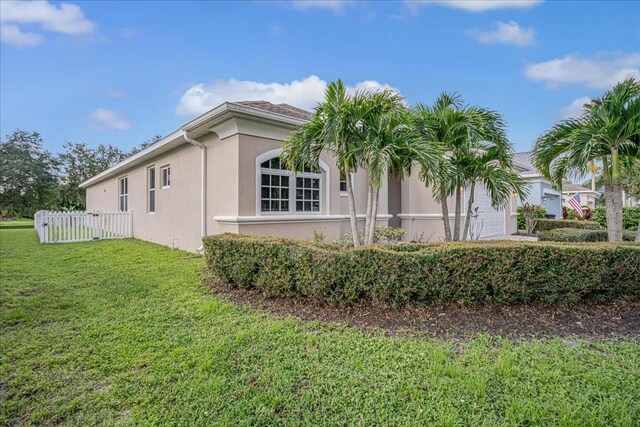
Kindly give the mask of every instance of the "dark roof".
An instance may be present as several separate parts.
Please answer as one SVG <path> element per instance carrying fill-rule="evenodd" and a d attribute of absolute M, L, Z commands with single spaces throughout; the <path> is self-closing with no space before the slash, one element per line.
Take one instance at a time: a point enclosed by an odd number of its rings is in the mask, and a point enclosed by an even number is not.
<path fill-rule="evenodd" d="M 292 117 L 305 120 L 309 120 L 313 117 L 313 113 L 284 103 L 278 104 L 274 104 L 267 101 L 262 100 L 258 101 L 240 101 L 235 103 L 267 111 Z"/>
<path fill-rule="evenodd" d="M 531 156 L 531 152 L 523 152 L 521 153 L 514 153 L 513 158 L 514 161 L 526 167 L 530 172 L 535 173 L 539 173 L 536 167 L 534 166 L 530 156 Z"/>

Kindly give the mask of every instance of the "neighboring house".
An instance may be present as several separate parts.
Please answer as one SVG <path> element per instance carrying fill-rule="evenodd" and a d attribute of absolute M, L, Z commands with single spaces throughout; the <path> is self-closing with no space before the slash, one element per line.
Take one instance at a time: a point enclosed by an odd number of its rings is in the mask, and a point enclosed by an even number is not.
<path fill-rule="evenodd" d="M 562 201 L 564 206 L 570 207 L 566 202 L 577 193 L 579 193 L 580 203 L 583 207 L 586 206 L 593 210 L 596 206 L 596 200 L 600 197 L 600 193 L 594 190 L 588 189 L 582 186 L 567 182 L 563 182 L 562 193 Z"/>
<path fill-rule="evenodd" d="M 311 117 L 311 113 L 286 104 L 274 104 L 264 101 L 226 102 L 185 124 L 181 128 L 138 153 L 81 184 L 86 189 L 87 210 L 132 211 L 133 237 L 192 251 L 201 248 L 202 236 L 227 232 L 311 239 L 316 231 L 323 234 L 328 242 L 341 238 L 350 228 L 345 182 L 341 178 L 334 159 L 326 153 L 321 155 L 320 172 L 305 171 L 296 175 L 286 169 L 279 160 L 283 142 L 293 130 L 303 124 Z M 431 190 L 419 180 L 417 164 L 413 174 L 404 181 L 388 180 L 380 191 L 378 224 L 405 228 L 408 240 L 420 238 L 442 239 L 444 233 L 440 206 L 435 201 Z M 481 237 L 489 237 L 513 233 L 516 229 L 516 207 L 515 196 L 504 209 L 493 209 L 483 186 L 478 186 L 474 205 L 478 208 Z M 366 171 L 361 170 L 353 174 L 354 190 L 359 221 L 363 224 L 366 210 L 367 178 Z M 453 213 L 454 201 L 449 199 L 449 210 Z"/>
<path fill-rule="evenodd" d="M 523 200 L 518 199 L 518 205 L 520 206 L 525 203 L 541 206 L 545 208 L 548 214 L 555 215 L 555 218 L 562 219 L 562 203 L 560 191 L 554 189 L 550 181 L 544 178 L 534 165 L 531 159 L 530 152 L 514 153 L 514 163 L 519 166 L 524 168 L 525 170 L 519 173 L 526 178 L 530 185 L 530 192 L 527 198 Z"/>

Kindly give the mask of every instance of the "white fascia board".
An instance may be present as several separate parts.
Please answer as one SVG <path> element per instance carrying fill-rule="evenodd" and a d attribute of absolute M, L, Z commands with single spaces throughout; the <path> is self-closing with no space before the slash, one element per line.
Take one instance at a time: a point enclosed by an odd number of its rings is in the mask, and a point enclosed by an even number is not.
<path fill-rule="evenodd" d="M 191 131 L 205 124 L 209 124 L 209 122 L 226 112 L 230 112 L 248 116 L 254 119 L 260 118 L 270 122 L 278 122 L 290 125 L 296 127 L 305 124 L 307 120 L 296 118 L 289 116 L 231 102 L 226 102 L 204 114 L 183 125 L 182 130 Z"/>
<path fill-rule="evenodd" d="M 225 102 L 217 107 L 186 123 L 182 127 L 141 151 L 80 184 L 80 188 L 85 188 L 91 185 L 113 176 L 119 173 L 124 169 L 137 165 L 147 159 L 167 150 L 178 146 L 186 142 L 182 137 L 183 131 L 192 131 L 207 125 L 206 132 L 211 131 L 212 127 L 227 120 L 236 115 L 240 115 L 255 120 L 256 118 L 266 122 L 283 124 L 291 128 L 294 128 L 307 122 L 307 120 L 295 118 L 288 116 L 230 102 Z"/>
<path fill-rule="evenodd" d="M 552 189 L 544 188 L 543 190 L 543 194 L 548 194 L 558 196 L 560 196 L 560 192 L 557 191 Z"/>
<path fill-rule="evenodd" d="M 123 169 L 141 163 L 146 159 L 156 154 L 160 150 L 164 148 L 169 149 L 179 145 L 183 142 L 181 130 L 177 130 L 148 147 L 128 158 L 106 170 L 83 182 L 79 185 L 81 188 L 85 188 L 104 179 L 117 174 Z"/>

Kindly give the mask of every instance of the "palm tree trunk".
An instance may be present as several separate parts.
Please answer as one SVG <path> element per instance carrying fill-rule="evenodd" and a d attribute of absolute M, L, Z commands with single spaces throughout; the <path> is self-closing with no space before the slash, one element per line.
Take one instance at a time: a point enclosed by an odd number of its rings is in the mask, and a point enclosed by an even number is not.
<path fill-rule="evenodd" d="M 454 228 L 453 237 L 453 241 L 460 241 L 460 232 L 461 210 L 461 203 L 462 205 L 460 185 L 456 186 L 455 195 L 456 196 L 455 203 L 456 201 L 455 209 Z"/>
<path fill-rule="evenodd" d="M 474 198 L 475 184 L 475 180 L 473 180 L 470 185 L 470 192 L 468 201 L 467 206 L 464 229 L 463 233 L 462 240 L 467 240 L 468 235 L 470 226 L 471 211 L 473 206 Z"/>
<path fill-rule="evenodd" d="M 440 202 L 442 211 L 444 228 L 445 234 L 445 241 L 452 241 L 451 228 L 449 218 L 449 213 L 446 193 L 444 188 L 444 184 L 441 184 L 439 191 L 441 201 Z"/>
<path fill-rule="evenodd" d="M 619 180 L 613 180 L 612 184 L 613 208 L 613 212 L 612 216 L 613 222 L 613 241 L 619 242 L 623 240 L 623 227 L 622 204 L 622 186 Z"/>
<path fill-rule="evenodd" d="M 635 242 L 640 242 L 640 220 L 639 222 L 637 232 L 635 239 Z"/>
<path fill-rule="evenodd" d="M 370 228 L 368 234 L 369 239 L 367 244 L 373 244 L 375 237 L 375 230 L 377 223 L 378 200 L 379 196 L 379 189 L 375 189 L 373 195 L 371 218 L 369 226 Z"/>
<path fill-rule="evenodd" d="M 367 204 L 365 220 L 364 233 L 364 243 L 367 244 L 369 237 L 369 233 L 371 217 L 372 210 L 373 194 L 373 186 L 369 182 L 368 186 L 367 197 Z"/>
<path fill-rule="evenodd" d="M 605 212 L 607 227 L 608 241 L 622 241 L 622 223 L 621 192 L 617 197 L 616 193 L 621 191 L 619 184 L 615 187 L 613 177 L 613 157 L 610 165 L 607 155 L 602 158 L 603 166 L 604 191 L 605 203 Z M 618 196 L 620 201 L 619 214 L 618 213 Z"/>
<path fill-rule="evenodd" d="M 355 201 L 353 191 L 353 187 L 350 173 L 345 162 L 345 175 L 347 187 L 348 198 L 348 202 L 353 243 L 354 247 L 359 247 L 359 240 L 357 224 L 356 211 Z"/>

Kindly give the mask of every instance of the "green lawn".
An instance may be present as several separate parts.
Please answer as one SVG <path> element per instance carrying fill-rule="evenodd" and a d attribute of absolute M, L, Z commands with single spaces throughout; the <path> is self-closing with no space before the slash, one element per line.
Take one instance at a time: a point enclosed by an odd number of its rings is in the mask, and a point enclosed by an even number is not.
<path fill-rule="evenodd" d="M 482 335 L 466 343 L 391 337 L 341 326 L 279 319 L 217 300 L 202 282 L 203 259 L 186 253 L 135 240 L 39 246 L 34 230 L 4 228 L 0 230 L 1 278 L 0 425 L 278 425 L 453 425 L 630 426 L 640 424 L 640 346 L 636 343 L 610 344 L 553 340 L 510 342 Z"/>

